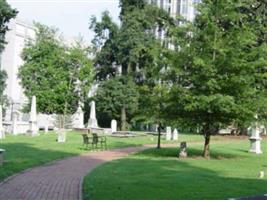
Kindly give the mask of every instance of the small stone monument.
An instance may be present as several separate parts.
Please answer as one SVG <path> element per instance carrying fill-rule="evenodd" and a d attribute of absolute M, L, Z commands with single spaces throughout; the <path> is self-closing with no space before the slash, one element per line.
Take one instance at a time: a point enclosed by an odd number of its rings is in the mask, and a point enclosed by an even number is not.
<path fill-rule="evenodd" d="M 185 142 L 181 142 L 180 145 L 180 150 L 178 158 L 179 157 L 183 158 L 186 157 L 187 157 L 187 143 Z"/>
<path fill-rule="evenodd" d="M 172 132 L 171 127 L 166 127 L 166 140 L 169 141 L 170 141 L 172 136 Z"/>
<path fill-rule="evenodd" d="M 90 117 L 88 123 L 88 128 L 98 128 L 98 125 L 96 117 L 96 113 L 95 102 L 93 101 L 91 102 L 90 113 Z"/>
<path fill-rule="evenodd" d="M 173 141 L 174 140 L 178 140 L 178 130 L 176 129 L 174 129 L 172 136 Z"/>
<path fill-rule="evenodd" d="M 75 114 L 74 115 L 74 127 L 77 128 L 84 128 L 84 114 L 82 110 L 81 106 L 79 106 Z"/>
<path fill-rule="evenodd" d="M 260 154 L 262 153 L 261 146 L 261 140 L 262 140 L 260 136 L 260 129 L 256 122 L 250 129 L 251 137 L 249 138 L 250 142 L 250 148 L 249 152 L 256 153 L 256 154 Z"/>
<path fill-rule="evenodd" d="M 2 166 L 4 161 L 4 154 L 5 150 L 4 149 L 0 149 L 0 166 Z"/>
<path fill-rule="evenodd" d="M 260 171 L 259 176 L 260 179 L 263 179 L 265 175 L 264 171 Z"/>
<path fill-rule="evenodd" d="M 4 139 L 5 137 L 5 133 L 3 128 L 2 115 L 2 107 L 0 104 L 0 139 Z"/>
<path fill-rule="evenodd" d="M 30 127 L 29 132 L 31 136 L 35 136 L 38 135 L 37 119 L 36 104 L 36 98 L 34 95 L 32 98 L 31 105 L 30 118 L 29 123 Z"/>
<path fill-rule="evenodd" d="M 111 122 L 111 127 L 112 133 L 117 132 L 117 121 L 113 119 Z"/>
<path fill-rule="evenodd" d="M 64 143 L 66 140 L 66 134 L 64 130 L 58 130 L 58 137 L 57 142 L 60 143 Z"/>

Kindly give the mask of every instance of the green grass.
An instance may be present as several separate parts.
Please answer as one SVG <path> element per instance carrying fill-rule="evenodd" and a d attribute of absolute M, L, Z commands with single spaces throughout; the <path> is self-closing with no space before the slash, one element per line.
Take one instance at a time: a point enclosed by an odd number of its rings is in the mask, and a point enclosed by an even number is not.
<path fill-rule="evenodd" d="M 189 158 L 179 160 L 176 156 L 178 152 L 178 148 L 149 149 L 139 153 L 130 156 L 124 159 L 114 161 L 103 165 L 97 168 L 85 178 L 83 190 L 84 199 L 100 200 L 104 199 L 115 200 L 134 200 L 136 199 L 171 200 L 175 199 L 180 200 L 221 200 L 234 197 L 257 195 L 267 194 L 267 178 L 261 179 L 258 178 L 259 172 L 263 170 L 267 173 L 267 139 L 263 143 L 263 150 L 266 154 L 256 155 L 247 152 L 249 148 L 249 144 L 248 140 L 234 140 L 228 141 L 224 141 L 211 144 L 211 159 L 207 160 L 201 157 L 203 145 L 197 143 L 193 144 L 189 144 Z"/>
<path fill-rule="evenodd" d="M 6 139 L 0 141 L 0 148 L 6 149 L 6 153 L 4 155 L 5 161 L 3 166 L 0 166 L 0 180 L 1 180 L 16 173 L 31 167 L 37 166 L 51 161 L 77 155 L 88 152 L 88 150 L 84 149 L 82 145 L 82 139 L 81 135 L 70 131 L 67 135 L 67 139 L 66 143 L 57 143 L 55 138 L 57 138 L 55 133 L 43 134 L 37 137 L 19 136 L 15 136 L 7 135 Z M 139 136 L 141 137 L 127 138 L 120 138 L 108 137 L 107 141 L 109 150 L 111 148 L 119 148 L 132 146 L 136 146 L 144 144 L 155 144 L 157 140 L 156 141 L 156 136 Z M 180 138 L 193 141 L 197 141 L 202 140 L 202 137 L 197 135 L 184 135 Z M 166 142 L 163 138 L 163 143 L 167 143 Z"/>

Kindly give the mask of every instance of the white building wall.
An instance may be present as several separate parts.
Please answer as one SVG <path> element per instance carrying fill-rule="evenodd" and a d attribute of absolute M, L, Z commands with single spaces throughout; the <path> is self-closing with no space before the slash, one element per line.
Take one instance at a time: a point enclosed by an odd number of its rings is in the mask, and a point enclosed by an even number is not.
<path fill-rule="evenodd" d="M 24 63 L 21 57 L 22 51 L 26 43 L 29 39 L 33 40 L 35 37 L 35 30 L 32 26 L 17 19 L 12 19 L 9 24 L 9 30 L 6 35 L 6 39 L 7 43 L 3 52 L 1 56 L 1 68 L 7 72 L 8 77 L 6 83 L 7 86 L 4 92 L 5 95 L 7 95 L 10 105 L 6 112 L 5 121 L 11 121 L 11 113 L 16 110 L 19 111 L 26 102 L 28 101 L 26 97 L 20 84 L 20 79 L 19 81 L 18 75 L 19 67 Z M 19 118 L 20 121 L 23 117 L 21 114 Z"/>

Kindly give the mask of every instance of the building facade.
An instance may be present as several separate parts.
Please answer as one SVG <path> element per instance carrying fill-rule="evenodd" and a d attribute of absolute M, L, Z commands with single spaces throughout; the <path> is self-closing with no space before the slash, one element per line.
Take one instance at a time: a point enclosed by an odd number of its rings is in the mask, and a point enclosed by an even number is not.
<path fill-rule="evenodd" d="M 7 97 L 10 105 L 6 110 L 5 121 L 12 121 L 12 112 L 16 111 L 19 112 L 24 104 L 28 102 L 28 100 L 24 94 L 23 90 L 20 84 L 20 81 L 18 77 L 18 72 L 19 68 L 23 63 L 21 56 L 23 48 L 24 48 L 25 44 L 28 40 L 34 40 L 35 36 L 35 31 L 33 26 L 18 19 L 12 19 L 9 24 L 9 30 L 6 35 L 6 39 L 7 43 L 4 50 L 1 55 L 0 64 L 0 68 L 6 71 L 7 75 L 6 88 L 4 93 Z M 22 119 L 28 116 L 19 115 L 19 120 L 24 120 Z"/>
<path fill-rule="evenodd" d="M 186 20 L 193 21 L 196 13 L 196 10 L 195 5 L 201 1 L 199 0 L 148 0 L 148 4 L 149 3 L 156 5 L 161 8 L 165 10 L 173 17 L 179 16 L 179 15 L 185 18 Z"/>
<path fill-rule="evenodd" d="M 158 6 L 158 7 L 163 9 L 169 13 L 171 17 L 176 18 L 174 17 L 181 16 L 184 18 L 184 19 L 192 22 L 194 20 L 196 13 L 196 4 L 197 4 L 202 0 L 147 0 L 148 3 L 151 4 Z M 168 48 L 173 49 L 174 47 L 171 42 L 165 40 L 166 38 L 166 30 L 162 29 L 159 27 L 158 26 L 155 30 L 155 34 L 156 38 L 160 39 L 162 42 L 165 41 L 164 43 Z M 180 24 L 182 23 L 181 21 Z"/>

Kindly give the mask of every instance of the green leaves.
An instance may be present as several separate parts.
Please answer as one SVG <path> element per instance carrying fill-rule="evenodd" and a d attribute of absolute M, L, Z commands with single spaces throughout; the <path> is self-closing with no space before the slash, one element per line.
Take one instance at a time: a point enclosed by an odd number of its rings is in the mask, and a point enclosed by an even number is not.
<path fill-rule="evenodd" d="M 19 70 L 19 76 L 27 97 L 31 98 L 34 94 L 37 98 L 37 108 L 38 112 L 50 114 L 54 113 L 59 114 L 73 114 L 77 109 L 78 103 L 79 101 L 83 102 L 89 92 L 93 77 L 92 63 L 90 59 L 88 59 L 88 52 L 86 47 L 83 47 L 82 42 L 77 42 L 76 46 L 67 47 L 57 38 L 57 30 L 41 24 L 36 24 L 36 28 L 37 32 L 35 41 L 29 41 L 23 51 L 22 57 L 25 63 Z"/>
<path fill-rule="evenodd" d="M 262 55 L 262 50 L 264 45 L 257 46 L 260 37 L 254 23 L 250 23 L 254 20 L 250 18 L 252 14 L 260 17 L 252 6 L 247 2 L 227 0 L 223 1 L 204 1 L 199 6 L 199 12 L 193 24 L 188 24 L 189 30 L 191 26 L 190 39 L 182 31 L 187 29 L 183 27 L 178 27 L 173 32 L 176 41 L 180 41 L 177 53 L 178 62 L 173 62 L 171 69 L 176 74 L 178 82 L 174 82 L 169 97 L 169 109 L 172 114 L 170 116 L 185 120 L 190 120 L 197 125 L 209 124 L 209 127 L 217 127 L 218 125 L 230 125 L 234 120 L 243 123 L 250 122 L 255 114 L 259 112 L 259 108 L 266 99 L 266 89 L 263 89 L 264 83 L 263 69 L 266 64 L 266 56 Z"/>
<path fill-rule="evenodd" d="M 97 110 L 100 114 L 99 118 L 103 120 L 107 120 L 106 124 L 110 125 L 110 121 L 113 119 L 120 121 L 121 109 L 125 108 L 128 115 L 129 121 L 132 116 L 136 111 L 138 106 L 138 102 L 139 94 L 137 88 L 135 84 L 130 76 L 119 76 L 106 81 L 100 84 L 95 97 L 94 98 L 96 102 L 97 106 Z"/>
<path fill-rule="evenodd" d="M 109 16 L 107 12 L 103 13 L 101 21 L 97 22 L 95 17 L 91 19 L 91 24 L 90 28 L 95 32 L 95 37 L 93 41 L 94 49 L 101 50 L 96 52 L 95 64 L 96 68 L 96 78 L 101 81 L 106 79 L 112 76 L 113 77 L 118 74 L 118 66 L 121 66 L 122 75 L 132 74 L 134 76 L 138 76 L 137 69 L 142 69 L 147 68 L 154 64 L 154 50 L 160 46 L 160 42 L 156 40 L 154 32 L 156 27 L 159 26 L 163 28 L 170 24 L 174 25 L 173 21 L 166 12 L 156 7 L 147 4 L 142 0 L 132 2 L 122 1 L 121 2 L 122 11 L 120 16 L 121 20 L 121 26 L 116 25 Z"/>
<path fill-rule="evenodd" d="M 16 10 L 11 8 L 9 4 L 4 0 L 0 0 L 0 54 L 4 48 L 5 43 L 6 45 L 5 39 L 5 35 L 8 30 L 8 26 L 7 26 L 9 21 L 17 15 L 17 11 Z"/>

